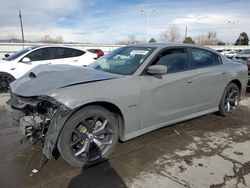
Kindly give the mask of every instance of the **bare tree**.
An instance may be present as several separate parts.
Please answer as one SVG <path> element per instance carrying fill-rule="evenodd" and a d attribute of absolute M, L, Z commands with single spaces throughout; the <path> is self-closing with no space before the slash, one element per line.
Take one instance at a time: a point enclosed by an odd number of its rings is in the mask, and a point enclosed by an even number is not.
<path fill-rule="evenodd" d="M 136 39 L 136 37 L 132 35 L 131 35 L 127 37 L 129 38 L 128 39 L 117 41 L 116 44 L 121 45 L 126 45 L 140 43 L 140 41 Z"/>
<path fill-rule="evenodd" d="M 18 39 L 18 37 L 16 35 L 12 34 L 7 37 L 7 42 L 14 43 L 16 43 L 20 41 L 20 39 Z"/>
<path fill-rule="evenodd" d="M 168 29 L 167 30 L 160 33 L 160 40 L 163 41 L 177 42 L 180 38 L 181 36 L 180 29 L 175 25 L 170 25 Z"/>
<path fill-rule="evenodd" d="M 196 43 L 200 45 L 217 45 L 219 41 L 217 38 L 217 33 L 213 31 L 209 31 L 207 34 L 207 36 L 203 35 L 199 35 L 196 37 L 195 38 Z"/>
<path fill-rule="evenodd" d="M 218 40 L 216 39 L 217 37 L 217 33 L 214 31 L 209 31 L 207 35 L 207 39 L 210 40 Z"/>
<path fill-rule="evenodd" d="M 131 35 L 127 37 L 130 39 L 128 39 L 130 43 L 131 44 L 135 44 L 137 42 L 135 36 Z"/>
<path fill-rule="evenodd" d="M 204 35 L 199 35 L 195 37 L 194 38 L 195 42 L 196 40 L 196 44 L 203 45 L 204 45 L 206 38 L 206 36 Z"/>
<path fill-rule="evenodd" d="M 63 42 L 63 38 L 61 36 L 53 37 L 49 36 L 51 35 L 46 35 L 40 39 L 40 42 L 45 43 L 62 43 Z"/>
<path fill-rule="evenodd" d="M 168 41 L 168 31 L 162 31 L 160 34 L 160 41 L 164 42 L 167 41 Z"/>

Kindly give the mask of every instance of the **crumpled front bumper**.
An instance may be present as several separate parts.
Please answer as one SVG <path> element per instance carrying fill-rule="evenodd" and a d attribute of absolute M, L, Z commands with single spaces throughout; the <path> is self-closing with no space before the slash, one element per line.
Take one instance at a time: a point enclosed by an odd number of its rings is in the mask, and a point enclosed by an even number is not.
<path fill-rule="evenodd" d="M 72 112 L 73 111 L 64 105 L 56 101 L 52 98 L 47 96 L 31 97 L 26 97 L 18 96 L 13 93 L 10 94 L 10 100 L 6 103 L 11 106 L 16 112 L 15 114 L 20 114 L 20 117 L 12 117 L 19 120 L 19 127 L 22 126 L 23 128 L 22 122 L 20 122 L 21 117 L 27 116 L 28 117 L 33 113 L 38 113 L 34 111 L 41 101 L 45 101 L 54 104 L 57 108 L 57 109 L 51 118 L 48 127 L 48 129 L 44 138 L 43 149 L 43 154 L 45 154 L 48 159 L 51 159 L 54 148 L 55 149 L 58 138 L 59 135 L 65 123 L 70 116 Z"/>

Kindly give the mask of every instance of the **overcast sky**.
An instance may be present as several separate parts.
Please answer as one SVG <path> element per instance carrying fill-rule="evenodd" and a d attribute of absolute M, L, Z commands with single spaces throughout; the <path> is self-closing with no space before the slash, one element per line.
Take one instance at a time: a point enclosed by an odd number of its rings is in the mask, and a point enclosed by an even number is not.
<path fill-rule="evenodd" d="M 207 0 L 205 1 L 197 0 L 119 0 L 25 0 L 0 0 L 0 39 L 5 39 L 12 35 L 21 38 L 21 34 L 18 14 L 18 10 L 22 10 L 25 40 L 38 40 L 45 35 L 50 35 L 54 37 L 59 36 L 63 37 L 65 42 L 80 42 L 103 43 L 114 43 L 119 40 L 126 39 L 130 36 L 134 36 L 140 40 L 146 39 L 146 14 L 141 12 L 141 10 L 152 11 L 150 15 L 149 24 L 150 32 L 149 36 L 158 39 L 161 32 L 165 30 L 172 24 L 177 24 L 184 38 L 185 28 L 186 24 L 188 28 L 188 36 L 194 37 L 198 35 L 206 34 L 209 31 L 216 31 L 219 39 L 226 42 L 235 41 L 241 31 L 245 31 L 250 36 L 250 0 Z M 229 21 L 237 23 L 229 25 Z"/>

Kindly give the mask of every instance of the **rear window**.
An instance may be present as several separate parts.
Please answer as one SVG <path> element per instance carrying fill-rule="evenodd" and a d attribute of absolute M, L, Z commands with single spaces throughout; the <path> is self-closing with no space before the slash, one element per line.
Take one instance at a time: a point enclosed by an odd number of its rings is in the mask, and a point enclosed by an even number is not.
<path fill-rule="evenodd" d="M 199 68 L 206 67 L 210 66 L 217 65 L 221 64 L 221 60 L 220 56 L 212 52 L 206 50 L 195 48 L 191 48 L 191 52 L 193 61 L 192 60 L 191 67 L 194 68 Z"/>
<path fill-rule="evenodd" d="M 69 48 L 54 48 L 54 57 L 55 59 L 68 58 L 80 56 L 84 54 L 85 54 L 85 52 L 80 50 Z"/>

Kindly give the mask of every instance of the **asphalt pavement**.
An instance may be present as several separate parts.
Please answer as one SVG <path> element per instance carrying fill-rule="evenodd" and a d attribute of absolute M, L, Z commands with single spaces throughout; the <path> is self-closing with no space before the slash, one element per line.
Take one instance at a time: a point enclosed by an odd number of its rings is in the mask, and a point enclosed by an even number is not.
<path fill-rule="evenodd" d="M 190 187 L 198 188 L 209 187 L 213 188 L 226 187 L 250 187 L 250 93 L 248 93 L 246 98 L 242 101 L 240 106 L 233 116 L 225 118 L 214 114 L 210 114 L 205 116 L 164 128 L 158 130 L 123 143 L 119 143 L 114 153 L 108 161 L 86 168 L 81 169 L 72 167 L 65 162 L 61 157 L 49 161 L 42 167 L 40 171 L 32 176 L 31 171 L 39 167 L 41 159 L 41 150 L 40 146 L 33 147 L 24 139 L 16 126 L 11 121 L 13 115 L 11 110 L 4 104 L 8 99 L 9 95 L 0 95 L 0 172 L 0 188 L 19 187 L 46 187 L 61 188 L 68 187 L 72 188 L 83 187 L 104 187 L 118 187 L 146 188 L 157 187 L 161 188 Z"/>

